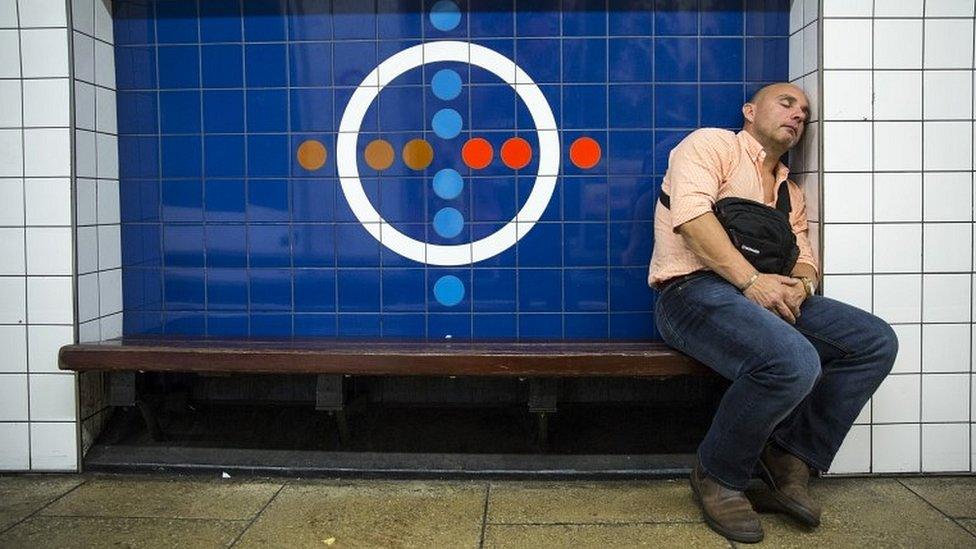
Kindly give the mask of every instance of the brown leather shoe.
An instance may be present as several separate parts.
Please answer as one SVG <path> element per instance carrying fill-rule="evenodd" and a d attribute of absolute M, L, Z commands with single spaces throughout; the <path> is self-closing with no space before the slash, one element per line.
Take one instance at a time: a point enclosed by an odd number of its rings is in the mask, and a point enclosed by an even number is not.
<path fill-rule="evenodd" d="M 690 481 L 693 492 L 702 509 L 705 522 L 716 532 L 731 540 L 746 543 L 755 543 L 763 540 L 764 534 L 758 515 L 753 509 L 749 501 L 742 492 L 727 488 L 704 474 L 697 462 L 691 473 Z"/>
<path fill-rule="evenodd" d="M 760 470 L 763 481 L 769 486 L 772 498 L 778 503 L 782 510 L 806 526 L 815 527 L 820 525 L 822 507 L 809 495 L 808 488 L 810 473 L 809 466 L 800 459 L 772 444 L 767 444 L 760 457 Z"/>

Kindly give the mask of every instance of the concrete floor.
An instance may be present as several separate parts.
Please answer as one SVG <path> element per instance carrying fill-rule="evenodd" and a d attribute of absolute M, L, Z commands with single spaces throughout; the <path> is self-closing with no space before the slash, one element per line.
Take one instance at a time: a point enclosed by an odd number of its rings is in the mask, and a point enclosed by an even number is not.
<path fill-rule="evenodd" d="M 85 475 L 55 476 L 0 476 L 0 547 L 293 547 L 558 547 L 579 546 L 734 547 L 703 524 L 685 479 L 668 481 L 558 482 L 280 480 L 257 478 L 210 479 L 201 477 Z M 777 547 L 976 547 L 976 477 L 821 479 L 812 488 L 825 507 L 822 527 L 808 531 L 777 514 L 764 514 L 765 545 Z"/>

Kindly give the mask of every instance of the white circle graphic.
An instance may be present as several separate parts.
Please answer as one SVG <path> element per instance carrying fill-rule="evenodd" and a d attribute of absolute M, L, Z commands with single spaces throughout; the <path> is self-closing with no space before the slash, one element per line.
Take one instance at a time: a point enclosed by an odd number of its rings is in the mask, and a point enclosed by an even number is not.
<path fill-rule="evenodd" d="M 479 45 L 461 41 L 438 41 L 413 46 L 397 53 L 382 62 L 368 74 L 352 95 L 341 118 L 336 148 L 336 164 L 342 190 L 350 208 L 366 230 L 384 246 L 402 256 L 420 263 L 442 266 L 455 266 L 475 263 L 492 257 L 508 249 L 529 232 L 548 206 L 555 188 L 560 160 L 560 143 L 552 109 L 539 87 L 515 62 L 495 51 Z M 463 244 L 443 245 L 432 244 L 409 237 L 388 223 L 373 206 L 366 195 L 358 173 L 357 142 L 364 115 L 383 88 L 406 71 L 430 63 L 447 61 L 473 64 L 493 73 L 512 87 L 527 107 L 535 125 L 539 143 L 539 165 L 532 191 L 523 206 L 505 226 L 482 239 Z"/>

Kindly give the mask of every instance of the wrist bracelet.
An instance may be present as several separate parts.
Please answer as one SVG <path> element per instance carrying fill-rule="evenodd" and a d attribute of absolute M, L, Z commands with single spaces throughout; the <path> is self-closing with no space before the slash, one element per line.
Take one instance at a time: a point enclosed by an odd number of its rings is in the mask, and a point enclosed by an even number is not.
<path fill-rule="evenodd" d="M 743 293 L 748 289 L 759 279 L 760 273 L 756 271 L 750 278 L 747 282 L 740 290 Z"/>

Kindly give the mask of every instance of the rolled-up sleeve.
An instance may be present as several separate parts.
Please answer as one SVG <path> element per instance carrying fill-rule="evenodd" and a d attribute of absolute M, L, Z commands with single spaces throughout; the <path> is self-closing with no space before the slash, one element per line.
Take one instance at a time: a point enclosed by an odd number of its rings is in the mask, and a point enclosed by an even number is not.
<path fill-rule="evenodd" d="M 681 225 L 711 211 L 717 198 L 725 167 L 733 145 L 734 134 L 720 130 L 708 129 L 700 129 L 687 136 L 670 154 L 668 171 L 671 218 L 672 230 L 676 232 Z"/>
<path fill-rule="evenodd" d="M 797 263 L 803 263 L 811 266 L 817 272 L 818 278 L 820 274 L 817 260 L 812 248 L 808 235 L 808 223 L 804 193 L 795 183 L 789 182 L 790 187 L 791 205 L 792 207 L 791 216 L 791 226 L 796 238 L 799 254 Z"/>

